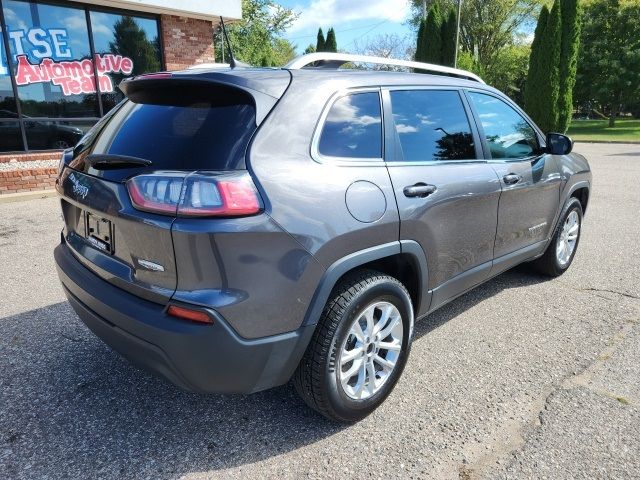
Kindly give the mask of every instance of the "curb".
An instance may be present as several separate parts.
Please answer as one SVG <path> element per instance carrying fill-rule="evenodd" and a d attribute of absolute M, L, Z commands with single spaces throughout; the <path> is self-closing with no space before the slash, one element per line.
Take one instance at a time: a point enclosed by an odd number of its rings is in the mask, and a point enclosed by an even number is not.
<path fill-rule="evenodd" d="M 599 144 L 621 144 L 640 145 L 640 141 L 630 141 L 608 140 L 602 140 L 598 141 L 592 140 L 574 140 L 574 143 L 578 143 Z"/>
<path fill-rule="evenodd" d="M 57 195 L 57 191 L 54 189 L 46 190 L 16 193 L 4 194 L 0 195 L 0 204 L 16 202 L 24 201 L 47 198 L 52 197 Z"/>

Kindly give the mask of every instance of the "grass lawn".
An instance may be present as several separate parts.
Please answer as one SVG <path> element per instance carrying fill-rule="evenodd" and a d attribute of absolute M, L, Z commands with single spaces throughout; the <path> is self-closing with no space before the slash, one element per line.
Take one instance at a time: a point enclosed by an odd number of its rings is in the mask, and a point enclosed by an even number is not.
<path fill-rule="evenodd" d="M 567 134 L 574 140 L 579 141 L 635 141 L 640 142 L 640 120 L 617 119 L 613 128 L 608 127 L 608 120 L 573 120 L 570 126 Z"/>

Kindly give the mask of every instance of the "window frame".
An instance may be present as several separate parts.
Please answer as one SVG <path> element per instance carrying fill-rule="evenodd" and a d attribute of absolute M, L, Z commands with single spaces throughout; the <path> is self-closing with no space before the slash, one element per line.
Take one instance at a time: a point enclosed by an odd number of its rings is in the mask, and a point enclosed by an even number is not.
<path fill-rule="evenodd" d="M 385 121 L 384 108 L 381 93 L 381 88 L 378 86 L 370 86 L 366 87 L 361 87 L 347 88 L 339 90 L 332 95 L 326 103 L 318 120 L 312 138 L 310 149 L 311 158 L 318 163 L 323 164 L 327 163 L 340 166 L 385 166 L 384 158 L 385 156 Z M 380 107 L 381 156 L 376 158 L 339 157 L 320 154 L 319 147 L 320 139 L 322 135 L 328 114 L 337 101 L 347 96 L 362 93 L 377 93 Z"/>
<path fill-rule="evenodd" d="M 514 102 L 506 96 L 500 95 L 493 91 L 476 88 L 463 88 L 462 92 L 466 98 L 473 115 L 475 119 L 476 127 L 480 135 L 480 139 L 484 155 L 488 163 L 510 163 L 528 161 L 532 161 L 544 155 L 546 147 L 545 135 L 530 117 Z M 490 96 L 504 103 L 513 110 L 516 114 L 520 115 L 533 130 L 536 135 L 539 145 L 539 151 L 530 156 L 517 158 L 498 158 L 494 159 L 491 154 L 490 149 L 478 111 L 469 95 L 471 93 L 476 93 Z"/>
<path fill-rule="evenodd" d="M 162 24 L 161 15 L 148 12 L 143 12 L 115 7 L 96 5 L 91 3 L 65 0 L 16 0 L 25 3 L 32 3 L 79 9 L 83 11 L 87 28 L 91 59 L 94 64 L 94 79 L 96 86 L 97 107 L 99 116 L 93 117 L 29 117 L 25 118 L 22 112 L 18 89 L 15 79 L 15 75 L 13 70 L 14 62 L 10 52 L 10 44 L 4 11 L 4 4 L 0 1 L 0 40 L 6 53 L 10 79 L 16 104 L 16 113 L 21 133 L 23 146 L 22 150 L 12 151 L 2 151 L 0 154 L 45 152 L 54 151 L 50 149 L 31 149 L 28 144 L 24 122 L 34 121 L 70 122 L 79 121 L 93 121 L 97 122 L 106 115 L 102 103 L 102 92 L 98 91 L 97 70 L 93 60 L 95 53 L 93 34 L 90 16 L 91 12 L 116 14 L 126 16 L 138 17 L 157 21 L 159 40 L 160 67 L 161 71 L 166 69 L 164 39 L 162 33 Z M 1 118 L 0 122 L 9 121 Z"/>
<path fill-rule="evenodd" d="M 452 85 L 438 85 L 428 86 L 410 84 L 412 85 L 390 86 L 382 87 L 382 97 L 385 110 L 384 112 L 386 120 L 385 129 L 388 132 L 386 144 L 390 147 L 385 151 L 385 158 L 393 159 L 385 162 L 389 166 L 426 166 L 456 164 L 486 163 L 480 137 L 475 118 L 469 104 L 468 100 L 462 91 L 462 88 Z M 452 160 L 438 160 L 406 161 L 404 158 L 398 159 L 398 157 L 403 157 L 398 134 L 397 134 L 393 117 L 392 107 L 391 92 L 396 91 L 423 91 L 421 90 L 434 91 L 450 91 L 458 93 L 465 114 L 473 137 L 476 159 Z"/>

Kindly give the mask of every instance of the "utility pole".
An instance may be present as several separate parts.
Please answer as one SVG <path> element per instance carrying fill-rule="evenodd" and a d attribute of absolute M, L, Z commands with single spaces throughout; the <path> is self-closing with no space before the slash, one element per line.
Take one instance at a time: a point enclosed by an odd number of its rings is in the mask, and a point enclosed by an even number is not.
<path fill-rule="evenodd" d="M 461 9 L 462 0 L 458 0 L 457 7 L 457 16 L 456 39 L 455 43 L 454 64 L 454 68 L 457 68 L 457 61 L 459 46 L 460 25 Z"/>
<path fill-rule="evenodd" d="M 423 20 L 426 20 L 427 13 L 426 6 L 426 0 L 422 0 L 422 5 L 423 15 L 422 13 Z"/>

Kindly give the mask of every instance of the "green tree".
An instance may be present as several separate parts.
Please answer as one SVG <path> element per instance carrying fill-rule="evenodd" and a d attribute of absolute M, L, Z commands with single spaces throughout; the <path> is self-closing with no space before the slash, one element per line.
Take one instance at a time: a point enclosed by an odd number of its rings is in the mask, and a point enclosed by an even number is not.
<path fill-rule="evenodd" d="M 580 36 L 581 14 L 579 0 L 560 0 L 561 26 L 561 39 L 560 52 L 559 75 L 558 121 L 557 131 L 565 133 L 570 123 L 573 111 L 573 91 L 576 80 L 577 65 Z"/>
<path fill-rule="evenodd" d="M 542 10 L 536 30 L 536 36 L 540 36 L 538 40 L 534 38 L 525 95 L 525 109 L 543 131 L 547 132 L 558 130 L 559 69 L 560 57 L 561 20 L 559 0 L 555 0 L 551 11 L 545 15 L 546 7 Z"/>
<path fill-rule="evenodd" d="M 549 10 L 545 4 L 541 10 L 534 33 L 530 56 L 524 96 L 524 108 L 533 119 L 540 117 L 540 111 L 541 105 L 539 101 L 541 85 L 542 81 L 541 77 L 546 73 L 541 70 L 541 57 L 545 54 L 541 50 L 541 44 L 549 19 Z"/>
<path fill-rule="evenodd" d="M 614 126 L 616 118 L 620 112 L 638 102 L 640 95 L 640 2 L 631 0 L 624 1 L 616 0 L 599 0 L 585 4 L 575 92 L 577 103 L 588 106 L 592 109 L 600 108 L 609 116 L 609 126 Z"/>
<path fill-rule="evenodd" d="M 559 87 L 559 75 L 561 32 L 560 0 L 555 0 L 550 12 L 548 24 L 541 44 L 541 48 L 543 55 L 539 58 L 541 70 L 547 73 L 542 76 L 541 91 L 542 114 L 537 124 L 545 131 L 551 131 L 558 130 L 558 109 Z"/>
<path fill-rule="evenodd" d="M 314 44 L 309 44 L 306 48 L 303 53 L 306 54 L 315 53 L 316 51 L 316 46 L 312 45 Z"/>
<path fill-rule="evenodd" d="M 430 63 L 439 64 L 441 60 L 441 51 L 442 47 L 441 36 L 441 19 L 439 9 L 437 4 L 433 4 L 428 13 L 426 21 L 425 30 L 424 61 Z"/>
<path fill-rule="evenodd" d="M 517 44 L 519 40 L 519 34 L 527 25 L 535 20 L 543 4 L 550 0 L 463 0 L 460 22 L 460 52 L 466 52 L 473 57 L 475 66 L 481 66 L 487 72 L 492 72 L 498 65 L 498 58 L 502 49 Z M 422 14 L 422 0 L 412 0 L 412 13 L 410 21 L 417 32 Z M 452 6 L 457 7 L 457 0 L 431 0 L 443 9 Z M 499 65 L 505 65 L 500 61 Z"/>
<path fill-rule="evenodd" d="M 456 11 L 453 7 L 449 7 L 447 16 L 442 20 L 441 31 L 441 65 L 454 67 L 455 57 L 456 29 L 457 25 L 457 16 Z"/>
<path fill-rule="evenodd" d="M 297 56 L 295 46 L 285 39 L 281 38 L 276 38 L 274 41 L 272 55 L 270 59 L 270 63 L 266 66 L 282 66 L 286 64 Z"/>
<path fill-rule="evenodd" d="M 283 47 L 283 41 L 288 43 L 291 48 L 296 49 L 289 42 L 279 37 L 292 23 L 298 17 L 292 10 L 281 6 L 272 0 L 242 0 L 243 19 L 227 26 L 230 42 L 236 59 L 252 65 L 258 65 L 273 66 L 281 64 Z M 217 61 L 222 61 L 222 50 L 218 48 L 215 53 Z"/>
<path fill-rule="evenodd" d="M 415 61 L 424 62 L 424 58 L 425 34 L 426 23 L 424 19 L 419 22 L 420 23 L 417 36 L 416 45 L 416 49 L 414 57 Z"/>
<path fill-rule="evenodd" d="M 322 28 L 319 28 L 318 31 L 317 35 L 316 52 L 324 52 L 326 47 L 326 42 Z"/>
<path fill-rule="evenodd" d="M 334 30 L 332 26 L 328 31 L 325 46 L 325 50 L 328 52 L 337 52 L 337 42 Z"/>
<path fill-rule="evenodd" d="M 149 72 L 160 70 L 160 58 L 154 44 L 155 40 L 151 41 L 147 38 L 145 31 L 141 28 L 131 16 L 124 16 L 114 23 L 114 38 L 109 44 L 109 49 L 113 53 L 128 57 L 133 60 L 133 75 Z"/>

